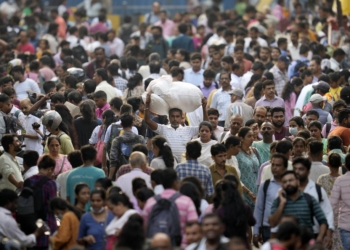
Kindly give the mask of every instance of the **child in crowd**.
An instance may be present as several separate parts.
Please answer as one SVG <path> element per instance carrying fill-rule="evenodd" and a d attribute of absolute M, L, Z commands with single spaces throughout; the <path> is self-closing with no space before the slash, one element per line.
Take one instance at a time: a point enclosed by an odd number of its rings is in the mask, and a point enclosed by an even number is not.
<path fill-rule="evenodd" d="M 340 78 L 340 77 L 339 73 L 332 73 L 330 74 L 329 75 L 330 81 L 330 85 L 329 94 L 331 95 L 332 99 L 332 101 L 336 101 L 340 99 L 340 93 L 342 89 L 343 88 L 339 86 Z"/>

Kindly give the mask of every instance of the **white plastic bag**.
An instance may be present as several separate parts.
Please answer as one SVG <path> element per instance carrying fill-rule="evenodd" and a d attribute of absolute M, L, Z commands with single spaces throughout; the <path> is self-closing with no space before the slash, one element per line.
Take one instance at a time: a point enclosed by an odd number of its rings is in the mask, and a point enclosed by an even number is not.
<path fill-rule="evenodd" d="M 162 98 L 155 94 L 151 94 L 151 100 L 150 107 L 150 111 L 159 115 L 168 115 L 168 112 L 170 108 L 168 104 Z M 146 103 L 147 94 L 149 93 L 145 92 L 142 95 L 143 102 Z"/>

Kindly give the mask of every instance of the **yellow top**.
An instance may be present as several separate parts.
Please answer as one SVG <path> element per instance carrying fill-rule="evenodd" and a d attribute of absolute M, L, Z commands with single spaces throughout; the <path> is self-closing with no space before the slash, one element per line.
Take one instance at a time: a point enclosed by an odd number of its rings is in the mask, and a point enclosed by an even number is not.
<path fill-rule="evenodd" d="M 78 245 L 77 241 L 79 230 L 79 220 L 75 214 L 73 212 L 69 211 L 64 214 L 62 218 L 61 223 L 56 235 L 50 238 L 50 241 L 52 245 L 53 250 L 68 250 L 72 248 L 70 247 L 76 246 Z"/>
<path fill-rule="evenodd" d="M 338 86 L 340 87 L 335 88 L 331 88 L 329 89 L 329 93 L 331 96 L 333 101 L 336 101 L 340 99 L 340 93 L 342 89 L 342 87 Z"/>

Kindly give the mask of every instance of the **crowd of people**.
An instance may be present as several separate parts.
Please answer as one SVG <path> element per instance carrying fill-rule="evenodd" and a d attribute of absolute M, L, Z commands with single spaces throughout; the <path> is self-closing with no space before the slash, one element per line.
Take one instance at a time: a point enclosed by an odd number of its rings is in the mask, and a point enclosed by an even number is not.
<path fill-rule="evenodd" d="M 234 10 L 221 10 L 216 4 L 205 10 L 198 4 L 189 12 L 177 13 L 171 18 L 165 7 L 154 1 L 151 12 L 146 14 L 143 22 L 136 26 L 130 16 L 124 16 L 122 24 L 115 31 L 100 0 L 84 1 L 84 7 L 72 12 L 64 0 L 60 1 L 59 7 L 46 11 L 40 0 L 26 1 L 6 0 L 0 6 L 0 62 L 0 132 L 2 152 L 0 159 L 0 249 L 60 250 L 79 249 L 161 249 L 219 249 L 242 250 L 257 248 L 265 250 L 350 249 L 350 200 L 348 188 L 350 177 L 350 44 L 349 18 L 332 10 L 333 1 L 320 1 L 317 9 L 304 2 L 278 0 L 261 12 L 243 0 L 238 1 Z M 151 109 L 156 105 L 149 86 L 167 79 L 196 86 L 202 93 L 201 105 L 191 112 L 182 112 L 186 107 L 171 108 L 166 116 Z"/>

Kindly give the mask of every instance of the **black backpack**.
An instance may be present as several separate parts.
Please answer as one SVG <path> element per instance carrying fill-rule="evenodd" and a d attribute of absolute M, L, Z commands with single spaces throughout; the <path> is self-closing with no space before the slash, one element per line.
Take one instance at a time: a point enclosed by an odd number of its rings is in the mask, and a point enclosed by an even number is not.
<path fill-rule="evenodd" d="M 9 134 L 16 134 L 18 130 L 23 130 L 23 126 L 22 125 L 16 116 L 17 111 L 14 116 L 11 114 L 5 115 L 4 113 L 3 117 L 5 122 L 6 129 L 6 133 Z M 18 118 L 18 113 L 17 116 Z"/>
<path fill-rule="evenodd" d="M 51 179 L 44 177 L 33 186 L 30 185 L 30 181 L 28 179 L 24 182 L 23 189 L 21 193 L 18 198 L 17 205 L 17 222 L 21 225 L 21 229 L 24 233 L 28 235 L 33 233 L 36 229 L 36 222 L 39 218 L 46 222 L 46 215 L 44 209 L 44 204 L 42 192 L 42 188 L 45 183 Z"/>
<path fill-rule="evenodd" d="M 82 64 L 88 62 L 88 56 L 83 46 L 81 45 L 80 44 L 78 39 L 78 43 L 74 48 L 73 46 L 72 52 L 75 59 L 79 60 Z"/>
<path fill-rule="evenodd" d="M 115 138 L 119 136 L 122 129 L 123 129 L 121 125 L 119 124 L 113 123 L 111 126 L 110 138 L 109 138 L 108 142 L 105 146 L 106 150 L 109 156 L 110 152 L 112 143 L 114 139 Z"/>
<path fill-rule="evenodd" d="M 180 246 L 182 238 L 181 233 L 180 217 L 178 209 L 176 205 L 175 200 L 181 196 L 178 192 L 172 196 L 168 199 L 163 198 L 159 195 L 155 196 L 156 203 L 153 207 L 149 216 L 147 228 L 147 237 L 151 238 L 157 233 L 163 233 L 167 234 L 170 238 L 173 246 Z"/>

